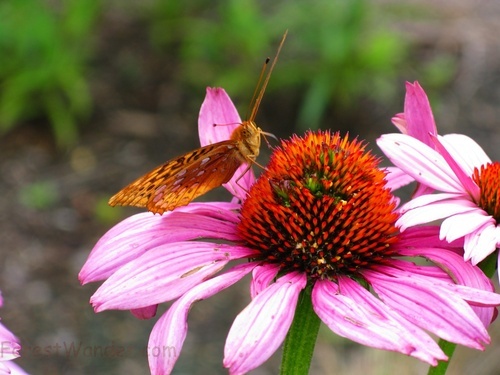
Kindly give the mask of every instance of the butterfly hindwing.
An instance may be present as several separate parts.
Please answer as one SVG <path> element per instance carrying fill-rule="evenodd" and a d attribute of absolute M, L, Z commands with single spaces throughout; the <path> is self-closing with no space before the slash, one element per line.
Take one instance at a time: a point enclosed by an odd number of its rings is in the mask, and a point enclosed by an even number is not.
<path fill-rule="evenodd" d="M 169 161 L 146 174 L 124 188 L 112 197 L 109 202 L 110 205 L 127 205 L 145 207 L 155 213 L 161 213 L 189 203 L 192 200 L 201 195 L 226 182 L 230 179 L 241 164 L 238 148 L 233 140 L 227 140 L 200 148 Z"/>

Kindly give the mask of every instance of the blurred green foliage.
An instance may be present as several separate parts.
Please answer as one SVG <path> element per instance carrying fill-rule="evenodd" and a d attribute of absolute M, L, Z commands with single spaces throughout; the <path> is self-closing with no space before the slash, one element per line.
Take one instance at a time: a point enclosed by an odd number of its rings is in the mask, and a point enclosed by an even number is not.
<path fill-rule="evenodd" d="M 154 44 L 165 51 L 175 51 L 180 57 L 180 75 L 183 80 L 198 90 L 207 85 L 220 85 L 234 95 L 251 93 L 258 73 L 255 68 L 264 58 L 263 53 L 272 53 L 285 29 L 289 29 L 289 36 L 271 86 L 290 87 L 301 90 L 302 96 L 297 125 L 301 128 L 318 127 L 327 108 L 334 103 L 338 106 L 351 106 L 361 94 L 377 100 L 387 100 L 394 92 L 395 78 L 407 56 L 407 45 L 403 38 L 386 27 L 387 15 L 367 0 L 345 0 L 282 1 L 268 2 L 256 0 L 233 0 L 213 2 L 208 0 L 187 2 L 157 1 L 152 17 L 151 33 Z"/>
<path fill-rule="evenodd" d="M 433 17 L 415 5 L 402 4 L 394 5 L 366 0 L 319 0 L 301 1 L 227 0 L 223 1 L 205 0 L 180 1 L 152 0 L 143 3 L 130 0 L 106 3 L 101 0 L 18 0 L 0 1 L 0 133 L 31 119 L 49 119 L 57 142 L 61 146 L 73 144 L 78 135 L 77 124 L 90 113 L 92 101 L 87 74 L 90 61 L 96 61 L 93 39 L 107 27 L 94 28 L 103 12 L 139 22 L 149 31 L 150 40 L 156 52 L 169 59 L 177 84 L 200 93 L 207 86 L 222 86 L 233 96 L 249 100 L 256 84 L 259 68 L 267 55 L 273 55 L 282 34 L 288 29 L 289 35 L 269 87 L 270 91 L 278 89 L 299 103 L 296 124 L 299 129 L 318 127 L 329 108 L 348 111 L 359 110 L 359 98 L 368 98 L 385 104 L 404 89 L 403 80 L 419 79 L 428 88 L 440 88 L 451 80 L 456 69 L 453 57 L 441 56 L 433 61 L 420 62 L 420 55 L 412 56 L 413 46 L 391 25 L 404 19 Z M 123 69 L 141 69 L 132 65 L 118 64 Z M 144 36 L 141 29 L 137 38 Z"/>
<path fill-rule="evenodd" d="M 109 198 L 107 195 L 106 197 L 102 197 L 98 199 L 94 207 L 94 218 L 100 223 L 108 226 L 116 223 L 123 219 L 124 215 L 124 209 L 121 207 L 110 207 L 108 203 Z"/>
<path fill-rule="evenodd" d="M 30 209 L 41 210 L 47 209 L 53 207 L 56 203 L 60 195 L 57 189 L 56 184 L 52 181 L 40 181 L 34 183 L 25 185 L 19 192 L 19 200 L 21 204 L 25 207 Z"/>
<path fill-rule="evenodd" d="M 68 0 L 57 3 L 39 0 L 0 1 L 0 98 L 0 131 L 4 132 L 25 120 L 45 116 L 50 120 L 57 143 L 61 146 L 72 144 L 77 138 L 77 120 L 89 114 L 91 106 L 91 99 L 85 74 L 87 61 L 91 51 L 91 31 L 98 15 L 99 5 L 98 0 Z"/>

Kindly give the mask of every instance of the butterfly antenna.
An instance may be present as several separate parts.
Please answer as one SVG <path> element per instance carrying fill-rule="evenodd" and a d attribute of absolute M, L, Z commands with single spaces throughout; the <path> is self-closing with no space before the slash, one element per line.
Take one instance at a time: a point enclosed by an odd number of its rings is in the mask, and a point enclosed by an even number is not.
<path fill-rule="evenodd" d="M 263 78 L 268 64 L 271 59 L 267 58 L 264 64 L 259 77 L 258 83 L 254 92 L 251 103 L 253 103 L 250 115 L 248 118 L 248 121 L 254 121 L 264 94 L 272 72 L 275 65 L 278 59 L 281 50 L 287 36 L 288 30 L 286 30 L 279 45 L 277 52 L 275 56 L 268 72 L 266 76 L 262 85 L 260 84 Z"/>
<path fill-rule="evenodd" d="M 270 59 L 271 58 L 267 57 L 263 65 L 258 79 L 257 84 L 254 90 L 251 101 L 250 102 L 251 113 L 255 112 L 254 111 L 253 108 L 255 107 L 256 99 L 262 81 Z M 249 119 L 248 112 L 246 118 Z"/>

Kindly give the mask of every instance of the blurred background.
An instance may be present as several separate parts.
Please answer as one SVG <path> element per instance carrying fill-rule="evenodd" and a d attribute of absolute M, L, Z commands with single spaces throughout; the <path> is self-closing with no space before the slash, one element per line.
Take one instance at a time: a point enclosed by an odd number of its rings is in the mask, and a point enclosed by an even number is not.
<path fill-rule="evenodd" d="M 0 288 L 6 303 L 0 312 L 3 322 L 22 340 L 22 357 L 16 362 L 32 374 L 147 374 L 146 345 L 154 321 L 139 321 L 123 310 L 94 314 L 88 301 L 98 284 L 80 286 L 76 276 L 96 241 L 114 224 L 140 209 L 107 207 L 107 199 L 119 189 L 158 164 L 198 146 L 197 117 L 207 86 L 224 86 L 245 119 L 263 61 L 274 54 L 285 28 L 290 31 L 257 117 L 259 127 L 282 138 L 312 128 L 339 130 L 367 140 L 374 152 L 380 154 L 374 141 L 382 133 L 395 131 L 389 119 L 403 109 L 404 82 L 418 80 L 429 94 L 440 133 L 460 132 L 474 137 L 494 160 L 500 157 L 498 122 L 500 115 L 500 1 L 449 1 L 343 0 L 280 1 L 244 0 L 174 2 L 165 0 L 132 1 L 74 0 L 21 0 L 0 2 L 0 233 Z M 174 374 L 226 373 L 222 367 L 224 339 L 235 316 L 249 302 L 248 287 L 240 284 L 209 300 L 197 303 L 190 313 L 190 330 Z M 313 361 L 311 374 L 425 374 L 428 366 L 405 356 L 361 347 L 322 328 Z M 484 353 L 458 348 L 448 374 L 497 374 L 500 363 L 500 330 L 498 322 L 491 327 L 493 342 Z M 253 374 L 275 374 L 279 365 L 279 353 Z M 101 355 L 92 348 L 109 346 L 125 349 L 125 355 Z M 204 199 L 229 199 L 222 188 Z M 263 165 L 269 152 L 263 145 Z M 158 315 L 169 306 L 163 304 Z"/>

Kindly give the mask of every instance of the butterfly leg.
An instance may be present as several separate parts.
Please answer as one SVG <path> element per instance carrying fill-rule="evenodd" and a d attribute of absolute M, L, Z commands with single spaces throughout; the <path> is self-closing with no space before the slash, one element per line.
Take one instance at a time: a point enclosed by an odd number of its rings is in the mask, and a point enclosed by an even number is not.
<path fill-rule="evenodd" d="M 251 163 L 247 163 L 247 167 L 246 168 L 238 177 L 235 181 L 236 185 L 237 185 L 241 188 L 247 193 L 248 193 L 248 190 L 246 188 L 239 184 L 239 180 L 250 170 L 252 165 Z"/>

